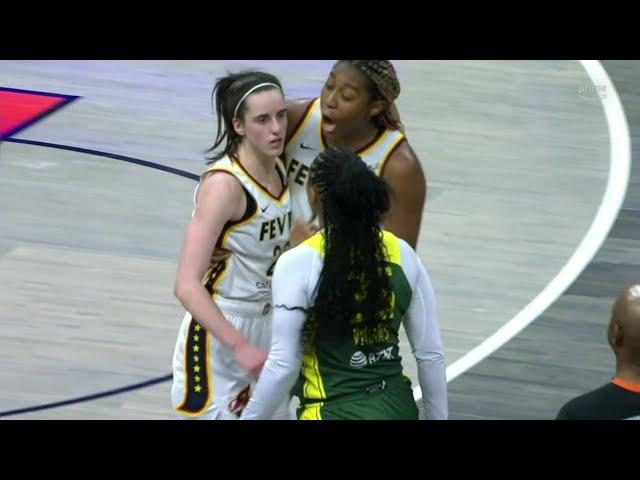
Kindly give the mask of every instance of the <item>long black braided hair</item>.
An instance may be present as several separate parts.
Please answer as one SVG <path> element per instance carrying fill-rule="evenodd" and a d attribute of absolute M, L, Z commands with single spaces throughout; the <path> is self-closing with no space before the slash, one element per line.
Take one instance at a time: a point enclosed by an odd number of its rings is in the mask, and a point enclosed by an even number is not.
<path fill-rule="evenodd" d="M 382 218 L 389 209 L 389 191 L 386 183 L 353 152 L 341 147 L 330 147 L 318 155 L 310 167 L 309 180 L 320 196 L 324 226 L 324 262 L 317 286 L 315 300 L 309 312 L 312 319 L 317 320 L 317 327 L 330 335 L 343 336 L 356 322 L 359 326 L 374 328 L 390 317 L 391 295 L 389 280 L 385 267 L 387 256 L 381 229 Z"/>

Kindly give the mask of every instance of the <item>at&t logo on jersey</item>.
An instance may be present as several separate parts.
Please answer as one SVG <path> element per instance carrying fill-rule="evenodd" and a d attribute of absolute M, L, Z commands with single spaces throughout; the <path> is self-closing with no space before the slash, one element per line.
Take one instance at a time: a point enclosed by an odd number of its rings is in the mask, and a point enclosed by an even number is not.
<path fill-rule="evenodd" d="M 370 353 L 368 356 L 361 351 L 357 351 L 352 354 L 350 361 L 350 366 L 353 368 L 363 368 L 367 366 L 375 363 L 382 359 L 393 359 L 392 351 L 393 347 L 391 346 L 375 353 Z"/>

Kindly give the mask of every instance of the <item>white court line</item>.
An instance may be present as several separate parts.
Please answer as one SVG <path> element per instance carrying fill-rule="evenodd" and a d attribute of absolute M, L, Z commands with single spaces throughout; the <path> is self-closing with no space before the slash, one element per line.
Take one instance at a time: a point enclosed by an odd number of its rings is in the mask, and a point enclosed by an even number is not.
<path fill-rule="evenodd" d="M 575 280 L 595 255 L 605 240 L 615 220 L 624 200 L 628 184 L 631 164 L 631 146 L 627 121 L 618 93 L 601 63 L 593 60 L 580 60 L 581 64 L 596 87 L 595 95 L 602 91 L 605 97 L 601 99 L 608 126 L 610 142 L 610 166 L 606 190 L 597 213 L 586 235 L 572 256 L 556 276 L 537 297 L 496 332 L 447 368 L 446 373 L 448 383 L 474 366 L 502 346 L 526 327 L 558 299 Z M 413 391 L 416 402 L 422 399 L 420 387 L 416 386 Z M 596 88 L 604 85 L 604 91 Z"/>

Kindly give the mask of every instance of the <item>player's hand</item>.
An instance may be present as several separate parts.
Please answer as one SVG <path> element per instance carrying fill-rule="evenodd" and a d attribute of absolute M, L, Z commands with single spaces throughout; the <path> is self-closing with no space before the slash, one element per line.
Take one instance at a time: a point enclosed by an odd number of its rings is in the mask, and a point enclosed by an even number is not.
<path fill-rule="evenodd" d="M 245 341 L 238 345 L 234 350 L 235 359 L 241 366 L 245 370 L 253 377 L 257 379 L 267 359 L 267 352 L 252 345 Z"/>
<path fill-rule="evenodd" d="M 300 219 L 297 219 L 291 229 L 290 234 L 290 244 L 292 248 L 298 245 L 316 233 L 320 229 L 314 222 L 306 223 Z"/>
<path fill-rule="evenodd" d="M 225 260 L 231 256 L 232 252 L 226 249 L 222 248 L 215 248 L 212 254 L 211 259 L 211 265 L 222 261 Z"/>

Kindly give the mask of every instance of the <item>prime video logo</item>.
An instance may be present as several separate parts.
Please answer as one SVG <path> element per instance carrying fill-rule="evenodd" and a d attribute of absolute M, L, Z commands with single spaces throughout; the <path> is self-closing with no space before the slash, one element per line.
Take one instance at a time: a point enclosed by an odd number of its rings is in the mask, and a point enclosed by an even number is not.
<path fill-rule="evenodd" d="M 606 85 L 582 85 L 578 87 L 578 93 L 581 98 L 590 100 L 597 99 L 606 99 Z"/>

